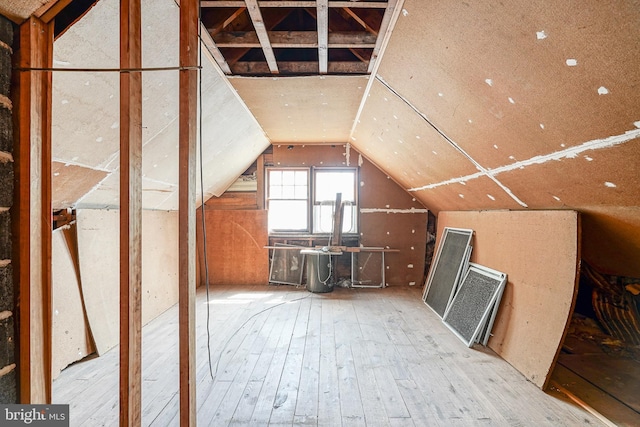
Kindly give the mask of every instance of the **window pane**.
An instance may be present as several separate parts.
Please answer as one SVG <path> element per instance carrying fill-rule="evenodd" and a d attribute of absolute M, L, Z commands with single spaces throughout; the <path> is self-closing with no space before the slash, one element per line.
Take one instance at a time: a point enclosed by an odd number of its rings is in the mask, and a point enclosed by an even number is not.
<path fill-rule="evenodd" d="M 294 199 L 295 197 L 295 187 L 291 185 L 286 185 L 282 187 L 282 198 L 285 199 Z"/>
<path fill-rule="evenodd" d="M 295 179 L 296 171 L 282 171 L 282 184 L 285 185 L 294 185 L 295 183 Z"/>
<path fill-rule="evenodd" d="M 342 192 L 342 201 L 348 201 L 355 202 L 355 171 L 318 171 L 316 174 L 316 194 L 315 192 L 316 202 L 325 201 L 335 201 L 337 193 Z"/>
<path fill-rule="evenodd" d="M 274 187 L 270 187 L 269 193 L 269 197 L 277 199 L 282 198 L 282 187 L 276 186 L 272 186 Z"/>
<path fill-rule="evenodd" d="M 306 200 L 299 201 L 281 200 L 270 200 L 268 208 L 268 222 L 270 231 L 277 230 L 298 230 L 303 231 L 307 230 L 307 204 Z"/>
<path fill-rule="evenodd" d="M 308 195 L 308 190 L 306 185 L 302 186 L 296 186 L 295 189 L 295 194 L 294 198 L 297 199 L 307 199 Z"/>
<path fill-rule="evenodd" d="M 269 180 L 270 186 L 277 186 L 281 185 L 282 181 L 282 171 L 270 171 L 269 174 Z"/>
<path fill-rule="evenodd" d="M 295 171 L 295 184 L 299 186 L 306 186 L 308 181 L 307 172 L 306 170 L 297 170 L 299 171 Z"/>

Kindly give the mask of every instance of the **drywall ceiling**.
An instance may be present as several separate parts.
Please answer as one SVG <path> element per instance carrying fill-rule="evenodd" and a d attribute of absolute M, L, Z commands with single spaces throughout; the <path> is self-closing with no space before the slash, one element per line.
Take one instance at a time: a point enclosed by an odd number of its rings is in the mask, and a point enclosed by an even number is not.
<path fill-rule="evenodd" d="M 53 100 L 52 123 L 53 191 L 54 207 L 101 208 L 119 206 L 119 72 L 53 72 Z M 205 52 L 202 59 L 202 161 L 205 199 L 223 193 L 269 144 L 262 129 L 212 60 Z M 144 71 L 143 76 L 143 208 L 148 209 L 177 210 L 178 161 L 178 70 L 166 71 Z M 102 0 L 54 42 L 54 67 L 62 69 L 102 69 L 117 68 L 119 64 L 119 2 L 115 0 Z M 145 0 L 143 4 L 143 68 L 178 67 L 179 9 L 173 0 Z"/>

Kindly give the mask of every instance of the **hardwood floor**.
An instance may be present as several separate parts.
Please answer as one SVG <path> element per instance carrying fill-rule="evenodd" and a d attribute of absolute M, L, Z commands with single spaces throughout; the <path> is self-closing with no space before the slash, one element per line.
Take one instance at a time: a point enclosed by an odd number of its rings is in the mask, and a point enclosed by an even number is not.
<path fill-rule="evenodd" d="M 391 287 L 384 289 L 336 289 L 328 294 L 313 294 L 300 287 L 266 286 L 215 286 L 210 291 L 211 371 L 207 362 L 206 302 L 204 288 L 198 291 L 197 316 L 197 382 L 198 425 L 225 426 L 476 426 L 567 426 L 602 425 L 600 421 L 577 406 L 543 392 L 490 350 L 480 347 L 469 349 L 451 333 L 421 300 L 421 289 L 416 287 Z M 177 307 L 173 307 L 143 328 L 143 426 L 178 426 L 178 396 Z M 118 425 L 118 352 L 117 347 L 104 355 L 69 366 L 54 382 L 54 403 L 69 403 L 72 426 Z"/>

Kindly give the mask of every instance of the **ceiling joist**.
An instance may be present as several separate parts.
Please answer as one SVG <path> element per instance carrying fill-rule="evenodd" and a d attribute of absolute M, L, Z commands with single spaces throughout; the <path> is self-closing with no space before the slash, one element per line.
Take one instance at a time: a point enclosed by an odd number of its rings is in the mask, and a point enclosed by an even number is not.
<path fill-rule="evenodd" d="M 252 76 L 310 74 L 368 74 L 372 68 L 371 58 L 377 58 L 382 44 L 382 39 L 388 31 L 397 0 L 342 1 L 324 0 L 311 1 L 223 0 L 200 1 L 203 22 L 212 40 L 212 46 L 207 46 L 225 73 L 232 75 L 248 75 Z"/>

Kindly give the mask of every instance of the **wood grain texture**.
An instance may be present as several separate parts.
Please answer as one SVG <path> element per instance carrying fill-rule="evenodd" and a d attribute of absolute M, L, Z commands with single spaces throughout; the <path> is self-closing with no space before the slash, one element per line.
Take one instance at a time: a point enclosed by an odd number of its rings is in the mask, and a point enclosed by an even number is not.
<path fill-rule="evenodd" d="M 268 250 L 263 247 L 268 244 L 267 227 L 267 212 L 263 210 L 219 210 L 213 211 L 206 210 L 205 215 L 205 220 L 207 232 L 207 255 L 209 263 L 209 283 L 213 285 L 246 284 L 258 285 L 267 283 L 269 278 L 269 257 Z M 200 209 L 197 216 L 201 215 Z"/>
<path fill-rule="evenodd" d="M 141 304 L 142 282 L 142 73 L 138 72 L 120 73 L 120 324 L 120 425 L 139 425 L 141 421 L 142 364 L 142 313 Z M 120 4 L 120 67 L 126 69 L 142 67 L 141 0 L 123 0 Z"/>
<path fill-rule="evenodd" d="M 15 275 L 18 283 L 19 315 L 19 348 L 20 403 L 49 403 L 51 399 L 51 218 L 51 72 L 28 71 L 29 68 L 48 68 L 52 65 L 53 26 L 31 17 L 19 27 L 20 48 L 16 55 L 18 66 L 24 69 L 16 73 L 18 92 L 15 97 L 18 124 L 16 128 L 16 147 L 14 151 L 16 198 L 13 210 L 14 241 Z"/>
<path fill-rule="evenodd" d="M 179 72 L 179 176 L 178 180 L 179 194 L 178 210 L 179 214 L 178 229 L 180 238 L 178 247 L 179 267 L 178 271 L 179 303 L 180 383 L 179 414 L 180 426 L 196 426 L 195 340 L 195 297 L 196 275 L 196 239 L 195 220 L 196 198 L 196 161 L 198 78 L 198 72 L 195 68 L 198 64 L 199 41 L 198 37 L 199 23 L 198 2 L 194 0 L 181 0 L 180 5 L 180 45 L 179 62 L 181 67 L 190 67 Z"/>
<path fill-rule="evenodd" d="M 206 346 L 206 296 L 203 288 L 197 295 L 197 425 L 234 426 L 276 425 L 343 426 L 413 425 L 417 426 L 488 425 L 599 425 L 597 418 L 578 407 L 543 392 L 488 348 L 466 348 L 421 301 L 419 288 L 406 286 L 381 289 L 337 289 L 327 294 L 315 294 L 289 286 L 243 286 L 213 286 L 209 297 L 213 380 L 209 375 Z M 178 405 L 178 309 L 176 305 L 144 328 L 144 388 L 143 425 L 158 426 L 177 425 Z M 71 366 L 54 382 L 55 402 L 71 404 L 72 423 L 91 425 L 90 421 L 110 424 L 117 410 L 112 407 L 117 390 L 116 373 L 113 366 L 118 354 L 110 352 L 103 356 Z"/>

